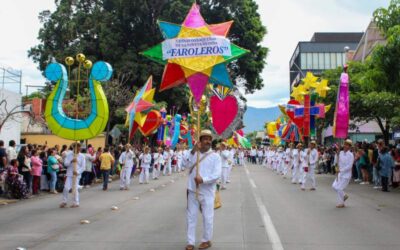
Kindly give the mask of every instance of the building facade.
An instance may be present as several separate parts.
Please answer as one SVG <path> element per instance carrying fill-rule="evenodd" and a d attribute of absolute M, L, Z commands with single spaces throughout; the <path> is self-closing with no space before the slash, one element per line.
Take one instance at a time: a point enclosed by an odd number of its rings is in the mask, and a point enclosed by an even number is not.
<path fill-rule="evenodd" d="M 303 42 L 299 42 L 289 62 L 290 76 L 290 92 L 293 86 L 296 86 L 305 75 L 309 71 L 318 77 L 325 70 L 330 69 L 334 69 L 345 64 L 346 62 L 346 52 L 356 50 L 360 41 L 363 36 L 364 32 L 350 33 L 323 33 L 319 32 L 314 34 L 310 41 Z"/>

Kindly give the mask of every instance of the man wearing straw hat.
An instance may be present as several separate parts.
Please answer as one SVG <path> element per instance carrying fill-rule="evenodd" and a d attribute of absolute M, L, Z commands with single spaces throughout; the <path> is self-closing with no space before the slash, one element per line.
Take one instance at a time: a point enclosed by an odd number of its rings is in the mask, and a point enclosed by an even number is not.
<path fill-rule="evenodd" d="M 307 164 L 308 163 L 304 169 L 303 179 L 301 188 L 304 192 L 306 186 L 307 180 L 311 180 L 311 186 L 312 186 L 310 190 L 312 191 L 316 190 L 315 170 L 318 160 L 318 152 L 316 148 L 316 142 L 311 140 L 310 145 L 310 146 L 307 152 L 307 156 L 304 158 L 307 160 Z"/>
<path fill-rule="evenodd" d="M 227 146 L 225 142 L 222 142 L 220 145 L 221 153 L 220 151 L 221 161 L 221 166 L 222 170 L 221 177 L 221 190 L 225 190 L 228 178 L 229 170 L 229 164 L 228 162 L 230 158 L 230 153 L 228 149 L 227 151 Z"/>
<path fill-rule="evenodd" d="M 339 152 L 338 163 L 339 171 L 337 177 L 333 183 L 332 187 L 337 193 L 337 208 L 341 208 L 345 207 L 344 202 L 348 199 L 348 195 L 344 193 L 344 190 L 348 185 L 351 179 L 352 173 L 352 168 L 354 161 L 354 156 L 350 149 L 352 146 L 352 141 L 348 139 L 345 140 L 343 150 Z"/>
<path fill-rule="evenodd" d="M 301 182 L 301 175 L 300 160 L 302 149 L 302 143 L 298 143 L 295 150 L 294 148 L 292 151 L 292 157 L 291 155 L 292 160 L 292 167 L 293 165 L 292 174 L 292 184 L 296 184 L 299 182 Z"/>
<path fill-rule="evenodd" d="M 200 134 L 200 141 L 196 143 L 189 157 L 189 174 L 187 194 L 187 211 L 186 215 L 187 219 L 187 243 L 186 250 L 193 250 L 195 242 L 197 218 L 198 212 L 200 210 L 202 214 L 203 222 L 203 235 L 199 249 L 206 249 L 211 247 L 211 243 L 213 232 L 214 200 L 215 199 L 216 183 L 221 176 L 221 157 L 211 149 L 212 140 L 213 138 L 210 130 L 202 130 Z"/>

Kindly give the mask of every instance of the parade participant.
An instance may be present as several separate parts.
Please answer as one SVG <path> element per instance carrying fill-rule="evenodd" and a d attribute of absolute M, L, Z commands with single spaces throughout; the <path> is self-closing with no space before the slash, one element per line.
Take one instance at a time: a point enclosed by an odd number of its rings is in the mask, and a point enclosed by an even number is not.
<path fill-rule="evenodd" d="M 152 177 L 154 180 L 159 178 L 161 168 L 164 163 L 162 148 L 158 148 L 156 153 L 153 154 L 154 163 L 153 168 Z"/>
<path fill-rule="evenodd" d="M 286 176 L 291 168 L 292 168 L 292 159 L 293 143 L 290 143 L 288 148 L 286 149 L 285 154 L 285 163 L 283 171 L 284 178 L 286 178 Z"/>
<path fill-rule="evenodd" d="M 120 190 L 129 190 L 131 175 L 134 163 L 135 154 L 132 150 L 132 148 L 130 144 L 126 144 L 125 147 L 125 151 L 121 153 L 120 157 L 119 158 L 119 163 L 121 164 L 120 179 Z"/>
<path fill-rule="evenodd" d="M 263 157 L 264 155 L 262 147 L 258 147 L 260 148 L 257 150 L 257 163 L 260 165 L 262 165 L 263 161 Z"/>
<path fill-rule="evenodd" d="M 270 169 L 272 169 L 272 162 L 273 152 L 273 148 L 274 147 L 270 146 L 267 151 L 267 167 Z"/>
<path fill-rule="evenodd" d="M 341 208 L 345 207 L 344 202 L 348 199 L 348 195 L 344 193 L 344 190 L 348 185 L 351 179 L 352 173 L 352 169 L 354 161 L 354 156 L 350 149 L 352 145 L 352 141 L 347 138 L 344 143 L 343 151 L 340 151 L 338 158 L 338 168 L 339 168 L 337 176 L 331 187 L 337 192 L 337 208 Z"/>
<path fill-rule="evenodd" d="M 227 150 L 225 141 L 220 144 L 221 153 L 220 151 L 221 161 L 221 190 L 225 190 L 228 178 L 229 166 L 228 162 L 230 157 L 230 152 Z"/>
<path fill-rule="evenodd" d="M 109 148 L 105 146 L 104 151 L 100 156 L 99 159 L 101 163 L 100 168 L 103 178 L 103 191 L 105 191 L 108 189 L 108 185 L 109 177 L 111 171 L 115 160 L 114 158 L 109 151 Z"/>
<path fill-rule="evenodd" d="M 311 186 L 312 186 L 310 190 L 312 191 L 316 190 L 315 170 L 318 160 L 318 152 L 316 148 L 316 142 L 311 140 L 310 145 L 308 150 L 304 152 L 307 155 L 305 156 L 306 162 L 306 170 L 308 171 L 304 171 L 302 184 L 301 188 L 304 192 L 307 181 L 307 180 L 311 180 Z"/>
<path fill-rule="evenodd" d="M 293 184 L 297 184 L 301 179 L 300 164 L 300 160 L 302 148 L 302 144 L 300 143 L 298 143 L 296 147 L 296 149 L 292 150 L 292 164 L 293 168 L 292 173 L 292 182 Z"/>
<path fill-rule="evenodd" d="M 283 169 L 285 164 L 284 160 L 285 158 L 285 154 L 283 150 L 283 147 L 280 146 L 278 149 L 277 158 L 277 174 L 283 175 Z"/>
<path fill-rule="evenodd" d="M 256 164 L 256 161 L 257 151 L 255 147 L 256 146 L 252 146 L 251 150 L 250 151 L 250 155 L 252 164 Z"/>
<path fill-rule="evenodd" d="M 245 154 L 243 149 L 241 148 L 240 147 L 238 155 L 239 161 L 239 166 L 243 166 L 244 164 L 244 160 Z"/>
<path fill-rule="evenodd" d="M 210 130 L 202 130 L 200 136 L 200 140 L 195 146 L 191 152 L 190 161 L 191 166 L 189 171 L 187 203 L 187 243 L 186 250 L 193 250 L 194 248 L 196 233 L 197 215 L 199 210 L 201 209 L 203 221 L 203 235 L 199 249 L 205 249 L 211 247 L 211 242 L 213 234 L 214 204 L 216 184 L 221 175 L 221 159 L 219 155 L 211 150 L 212 138 L 212 134 Z M 199 167 L 199 176 L 196 175 L 196 168 Z M 199 166 L 196 166 L 198 156 L 196 155 L 199 154 Z M 196 189 L 198 193 L 198 197 L 196 194 Z"/>
<path fill-rule="evenodd" d="M 188 146 L 184 144 L 183 149 L 184 147 L 183 154 L 182 169 L 186 169 L 186 168 L 190 167 L 189 164 L 190 151 Z"/>
<path fill-rule="evenodd" d="M 81 148 L 80 142 L 75 144 L 71 145 L 70 150 L 66 151 L 65 156 L 64 165 L 67 169 L 66 178 L 63 191 L 63 197 L 61 205 L 60 203 L 60 208 L 63 208 L 67 206 L 69 189 L 73 188 L 73 203 L 71 207 L 74 208 L 79 207 L 80 200 L 79 199 L 79 192 L 78 187 L 79 181 L 81 177 L 81 173 L 84 171 L 86 164 L 84 155 L 80 152 Z M 78 153 L 75 159 L 73 149 L 75 149 Z M 75 183 L 75 187 L 73 187 L 73 178 L 76 178 Z M 76 171 L 74 171 L 74 164 L 76 164 Z"/>
<path fill-rule="evenodd" d="M 163 171 L 163 172 L 164 177 L 167 173 L 169 177 L 170 176 L 172 172 L 172 170 L 171 165 L 173 152 L 172 151 L 169 147 L 170 146 L 166 146 L 166 147 L 163 154 L 164 162 L 165 165 Z"/>
<path fill-rule="evenodd" d="M 229 156 L 228 163 L 228 170 L 227 181 L 225 182 L 229 183 L 231 182 L 230 177 L 231 173 L 234 163 L 235 150 L 232 146 L 228 146 L 228 150 L 230 154 Z"/>
<path fill-rule="evenodd" d="M 150 149 L 147 145 L 144 150 L 144 153 L 141 154 L 139 158 L 141 161 L 141 172 L 139 178 L 139 184 L 143 184 L 144 183 L 148 184 L 149 182 L 149 171 L 152 158 L 150 153 Z"/>
<path fill-rule="evenodd" d="M 268 148 L 267 148 L 263 150 L 263 161 L 262 165 L 265 167 L 267 166 L 268 156 Z"/>
<path fill-rule="evenodd" d="M 182 145 L 178 144 L 177 147 L 175 154 L 176 162 L 175 168 L 175 172 L 180 172 L 182 171 L 182 167 L 183 157 Z"/>

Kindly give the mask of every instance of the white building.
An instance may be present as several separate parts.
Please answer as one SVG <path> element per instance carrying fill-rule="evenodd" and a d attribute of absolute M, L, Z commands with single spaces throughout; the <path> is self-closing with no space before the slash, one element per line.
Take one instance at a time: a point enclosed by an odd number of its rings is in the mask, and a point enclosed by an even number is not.
<path fill-rule="evenodd" d="M 7 119 L 0 131 L 0 139 L 4 141 L 6 147 L 8 145 L 8 141 L 13 140 L 17 143 L 15 144 L 20 144 L 21 120 L 22 114 L 18 114 Z M 0 124 L 3 118 L 5 120 L 6 115 L 12 110 L 16 107 L 21 106 L 21 94 L 10 91 L 3 88 L 0 91 Z"/>

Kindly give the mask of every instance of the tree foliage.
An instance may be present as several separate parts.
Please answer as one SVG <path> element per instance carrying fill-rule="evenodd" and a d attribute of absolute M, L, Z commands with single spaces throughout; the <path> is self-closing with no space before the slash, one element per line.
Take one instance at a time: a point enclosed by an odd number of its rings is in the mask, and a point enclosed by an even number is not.
<path fill-rule="evenodd" d="M 112 64 L 117 75 L 129 72 L 131 76 L 127 84 L 131 87 L 143 85 L 149 75 L 153 73 L 156 83 L 160 82 L 163 70 L 162 66 L 150 61 L 139 54 L 139 53 L 163 40 L 157 24 L 158 19 L 182 24 L 183 19 L 193 3 L 192 0 L 86 0 L 55 0 L 57 9 L 53 12 L 43 11 L 38 15 L 43 26 L 40 30 L 38 36 L 40 43 L 29 50 L 28 55 L 39 65 L 39 69 L 43 71 L 48 63 L 54 58 L 59 62 L 63 62 L 66 56 L 72 56 L 78 53 L 84 53 L 91 61 L 104 60 Z M 207 23 L 216 23 L 231 20 L 235 21 L 231 31 L 230 39 L 240 46 L 252 51 L 229 66 L 232 79 L 237 85 L 245 86 L 245 91 L 251 93 L 263 87 L 262 79 L 260 74 L 264 66 L 268 50 L 260 45 L 266 31 L 257 12 L 258 7 L 254 0 L 209 0 L 205 1 L 198 1 L 202 8 L 202 13 Z M 170 106 L 175 105 L 179 107 L 187 106 L 186 91 L 181 87 L 166 91 L 156 95 L 156 101 L 165 101 Z"/>

